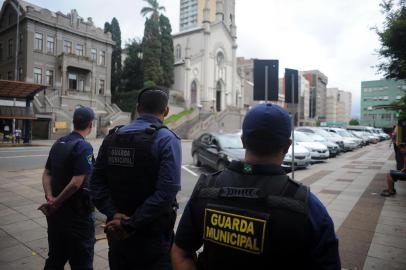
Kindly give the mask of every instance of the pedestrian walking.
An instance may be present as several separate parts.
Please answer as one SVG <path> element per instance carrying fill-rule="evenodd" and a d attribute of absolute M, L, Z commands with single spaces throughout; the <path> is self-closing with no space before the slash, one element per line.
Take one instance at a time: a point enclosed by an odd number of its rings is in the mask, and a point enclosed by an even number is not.
<path fill-rule="evenodd" d="M 142 90 L 138 97 L 138 103 L 137 110 L 140 116 L 137 120 L 125 126 L 114 128 L 104 140 L 98 154 L 91 182 L 92 197 L 96 207 L 102 213 L 108 217 L 105 229 L 109 246 L 109 264 L 111 270 L 146 269 L 171 269 L 170 256 L 170 250 L 173 239 L 173 229 L 176 218 L 176 195 L 180 188 L 181 154 L 180 139 L 162 123 L 168 112 L 168 90 L 157 86 L 153 86 Z"/>
<path fill-rule="evenodd" d="M 92 122 L 95 118 L 94 112 L 90 108 L 82 107 L 75 110 L 73 118 L 74 131 L 56 141 L 50 151 L 43 175 L 43 186 L 47 202 L 38 207 L 46 216 L 48 228 L 48 237 L 49 251 L 44 270 L 64 269 L 64 266 L 68 261 L 72 270 L 93 270 L 93 263 L 95 235 L 93 206 L 90 199 L 89 186 L 90 176 L 94 162 L 92 145 L 85 141 L 85 137 L 90 134 L 93 126 Z"/>
<path fill-rule="evenodd" d="M 14 133 L 14 136 L 17 144 L 20 144 L 20 142 L 22 131 L 20 129 L 16 129 Z"/>
<path fill-rule="evenodd" d="M 201 175 L 187 204 L 179 224 L 171 254 L 174 270 L 200 269 L 341 269 L 338 248 L 338 243 L 333 223 L 324 206 L 307 187 L 291 180 L 280 166 L 291 144 L 291 120 L 287 112 L 279 106 L 271 104 L 262 104 L 254 107 L 246 114 L 242 129 L 242 140 L 245 150 L 245 161 L 233 161 L 225 170 L 209 175 Z M 196 260 L 196 253 L 203 245 L 203 250 Z"/>

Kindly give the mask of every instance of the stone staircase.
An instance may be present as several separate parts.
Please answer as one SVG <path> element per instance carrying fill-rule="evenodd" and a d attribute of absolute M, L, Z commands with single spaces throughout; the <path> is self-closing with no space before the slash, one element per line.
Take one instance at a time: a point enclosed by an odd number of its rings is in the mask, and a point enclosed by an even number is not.
<path fill-rule="evenodd" d="M 207 132 L 233 132 L 237 131 L 241 129 L 241 125 L 245 112 L 240 109 L 232 107 L 228 107 L 227 109 L 221 112 L 202 112 L 191 119 L 178 126 L 173 129 L 182 139 L 194 139 L 201 135 L 202 133 Z"/>
<path fill-rule="evenodd" d="M 76 93 L 71 95 L 61 96 L 59 95 L 58 91 L 48 90 L 47 93 L 43 92 L 35 96 L 33 102 L 33 106 L 35 113 L 39 114 L 50 115 L 48 116 L 56 115 L 58 121 L 64 121 L 71 124 L 74 109 L 73 111 L 74 104 L 79 104 L 91 107 L 96 113 L 96 115 L 100 115 L 101 119 L 98 123 L 97 134 L 102 136 L 107 134 L 109 130 L 115 126 L 127 124 L 131 121 L 131 113 L 124 112 L 115 104 L 109 104 L 105 97 L 99 96 L 92 96 L 88 93 Z M 69 103 L 70 108 L 67 107 Z M 94 136 L 96 136 L 95 132 Z"/>

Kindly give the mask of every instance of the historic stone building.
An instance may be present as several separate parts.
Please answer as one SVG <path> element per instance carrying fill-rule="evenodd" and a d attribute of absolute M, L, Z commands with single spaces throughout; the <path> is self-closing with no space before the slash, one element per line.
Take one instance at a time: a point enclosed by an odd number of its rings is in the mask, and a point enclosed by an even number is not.
<path fill-rule="evenodd" d="M 59 12 L 54 12 L 20 0 L 6 0 L 3 4 L 0 15 L 0 79 L 15 80 L 48 85 L 47 89 L 34 98 L 33 104 L 37 119 L 33 122 L 33 136 L 41 138 L 56 138 L 70 131 L 73 112 L 77 106 L 88 106 L 93 108 L 97 115 L 93 137 L 106 131 L 112 125 L 129 122 L 129 114 L 123 112 L 115 105 L 111 103 L 110 79 L 111 75 L 111 56 L 113 43 L 110 33 L 104 33 L 103 29 L 96 27 L 91 18 L 85 20 L 74 10 L 67 14 Z"/>
<path fill-rule="evenodd" d="M 235 18 L 235 0 L 217 0 L 214 6 L 214 0 L 208 0 L 203 1 L 193 0 L 181 0 L 181 19 L 180 26 L 181 32 L 173 36 L 175 59 L 175 81 L 172 89 L 182 95 L 185 101 L 186 108 L 195 106 L 207 111 L 221 111 L 225 109 L 229 106 L 238 107 L 242 107 L 244 103 L 244 83 L 237 73 L 237 59 L 236 55 L 237 45 L 236 38 L 237 40 Z M 191 13 L 185 14 L 186 7 L 189 8 Z M 212 10 L 215 5 L 215 17 Z M 188 25 L 185 25 L 185 21 L 190 21 Z M 198 21 L 201 16 L 203 21 Z"/>

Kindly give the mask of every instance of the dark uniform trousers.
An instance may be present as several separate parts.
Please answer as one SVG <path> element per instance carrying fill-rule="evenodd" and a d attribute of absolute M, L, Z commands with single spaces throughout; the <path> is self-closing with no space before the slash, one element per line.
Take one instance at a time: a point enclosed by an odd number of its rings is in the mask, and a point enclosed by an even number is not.
<path fill-rule="evenodd" d="M 109 245 L 109 264 L 111 270 L 167 270 L 172 269 L 169 256 L 172 242 L 172 238 L 166 234 L 141 234 L 133 235 L 124 240 L 118 240 L 111 232 L 107 232 L 107 237 Z"/>
<path fill-rule="evenodd" d="M 47 258 L 44 270 L 63 270 L 65 265 L 68 260 L 72 270 L 89 270 L 93 269 L 93 261 L 95 238 L 95 230 L 94 223 L 95 219 L 93 213 L 85 214 L 80 214 L 76 213 L 70 209 L 62 208 L 55 213 L 47 218 L 48 228 L 49 257 Z"/>

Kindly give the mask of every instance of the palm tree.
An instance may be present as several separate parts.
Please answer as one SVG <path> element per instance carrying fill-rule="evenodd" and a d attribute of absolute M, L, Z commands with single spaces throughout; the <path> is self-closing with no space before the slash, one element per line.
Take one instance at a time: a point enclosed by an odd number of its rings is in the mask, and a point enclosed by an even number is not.
<path fill-rule="evenodd" d="M 148 3 L 149 6 L 145 7 L 142 8 L 141 13 L 142 16 L 148 16 L 151 12 L 154 19 L 158 19 L 159 17 L 160 11 L 165 11 L 165 7 L 159 5 L 159 4 L 157 0 L 143 0 Z"/>

